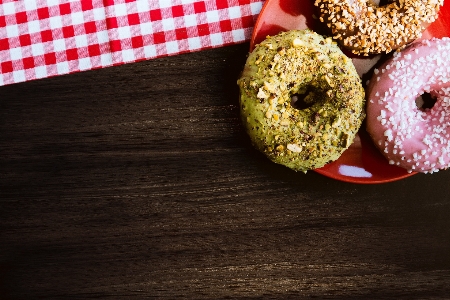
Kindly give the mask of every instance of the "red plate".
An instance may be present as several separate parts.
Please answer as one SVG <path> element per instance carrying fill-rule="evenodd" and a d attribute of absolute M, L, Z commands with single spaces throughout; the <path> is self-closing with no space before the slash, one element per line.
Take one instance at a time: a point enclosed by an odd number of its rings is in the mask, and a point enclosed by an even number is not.
<path fill-rule="evenodd" d="M 337 161 L 330 163 L 323 167 L 315 170 L 317 172 L 328 177 L 347 182 L 367 184 L 372 184 L 396 181 L 410 176 L 417 173 L 408 173 L 405 169 L 390 165 L 387 161 L 375 147 L 365 130 L 364 125 L 357 135 L 354 142 L 342 155 Z M 312 0 L 266 0 L 256 22 L 250 44 L 251 50 L 268 35 L 275 35 L 280 32 L 295 29 L 311 29 L 321 34 L 327 35 L 326 28 L 313 16 L 316 12 Z M 447 0 L 440 10 L 438 19 L 426 29 L 422 38 L 441 37 L 450 36 L 450 1 Z M 361 57 L 345 53 L 352 58 L 359 75 L 366 79 L 371 73 L 373 66 L 384 56 Z"/>

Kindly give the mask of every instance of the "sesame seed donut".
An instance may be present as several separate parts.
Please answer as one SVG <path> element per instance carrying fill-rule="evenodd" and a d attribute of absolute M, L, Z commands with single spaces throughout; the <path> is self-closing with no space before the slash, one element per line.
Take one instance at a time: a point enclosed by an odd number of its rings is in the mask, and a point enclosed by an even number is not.
<path fill-rule="evenodd" d="M 423 40 L 413 44 L 401 52 L 396 53 L 379 69 L 375 69 L 375 73 L 370 82 L 367 92 L 368 97 L 367 110 L 367 130 L 380 150 L 391 163 L 409 170 L 426 173 L 431 173 L 450 167 L 450 38 Z M 437 100 L 432 108 L 419 107 L 416 102 L 423 93 L 428 93 Z"/>
<path fill-rule="evenodd" d="M 309 30 L 292 30 L 267 38 L 250 53 L 238 84 L 240 88 L 240 107 L 242 120 L 253 145 L 273 161 L 286 166 L 296 171 L 306 171 L 324 166 L 328 162 L 336 160 L 351 144 L 365 116 L 364 107 L 365 100 L 363 87 L 353 64 L 330 38 L 325 38 Z M 304 107 L 296 107 L 295 98 L 304 97 Z"/>
<path fill-rule="evenodd" d="M 440 8 L 443 4 L 444 0 L 398 0 L 382 6 L 378 6 L 367 0 L 316 0 L 314 5 L 318 7 L 320 14 L 320 20 L 325 23 L 330 28 L 334 38 L 338 40 L 343 47 L 358 55 L 364 55 L 386 53 L 403 46 L 419 38 L 426 27 L 437 19 L 437 15 Z"/>

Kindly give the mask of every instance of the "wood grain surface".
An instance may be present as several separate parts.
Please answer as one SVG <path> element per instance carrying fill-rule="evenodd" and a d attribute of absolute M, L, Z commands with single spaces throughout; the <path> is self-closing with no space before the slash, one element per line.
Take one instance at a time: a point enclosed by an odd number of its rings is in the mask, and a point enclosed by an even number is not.
<path fill-rule="evenodd" d="M 307 174 L 297 173 L 272 163 L 252 148 L 239 120 L 236 80 L 245 61 L 248 43 L 234 46 L 0 87 L 0 299 L 347 299 L 450 299 L 450 170 L 430 175 L 417 175 L 392 183 L 376 185 L 358 185 L 336 181 L 312 172 Z"/>

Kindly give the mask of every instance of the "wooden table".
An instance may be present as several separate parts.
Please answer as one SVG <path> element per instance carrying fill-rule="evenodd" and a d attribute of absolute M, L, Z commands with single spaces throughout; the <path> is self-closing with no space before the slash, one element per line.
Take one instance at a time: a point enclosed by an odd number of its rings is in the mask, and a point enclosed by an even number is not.
<path fill-rule="evenodd" d="M 252 148 L 239 120 L 237 79 L 245 61 L 248 43 L 234 46 L 0 87 L 0 299 L 170 299 L 185 298 L 208 299 L 305 298 L 328 299 L 450 299 L 450 170 L 430 175 L 417 175 L 396 182 L 376 185 L 360 185 L 340 182 L 315 173 L 296 173 L 271 162 Z"/>

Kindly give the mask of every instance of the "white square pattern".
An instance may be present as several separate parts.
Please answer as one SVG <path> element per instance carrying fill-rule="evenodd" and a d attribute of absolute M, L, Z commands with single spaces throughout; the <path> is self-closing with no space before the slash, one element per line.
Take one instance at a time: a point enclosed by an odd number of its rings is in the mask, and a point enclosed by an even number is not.
<path fill-rule="evenodd" d="M 33 21 L 29 21 L 27 25 L 28 25 L 28 33 L 30 34 L 37 33 L 41 31 L 40 24 L 39 20 L 31 20 Z"/>
<path fill-rule="evenodd" d="M 75 12 L 71 14 L 72 25 L 76 25 L 83 24 L 84 22 L 84 17 L 82 12 Z"/>
<path fill-rule="evenodd" d="M 18 25 L 12 24 L 14 25 L 7 25 L 6 28 L 6 34 L 8 38 L 15 37 L 19 35 L 19 29 Z"/>
<path fill-rule="evenodd" d="M 119 27 L 117 30 L 119 39 L 124 39 L 131 38 L 132 35 L 131 34 L 130 27 Z"/>
<path fill-rule="evenodd" d="M 54 16 L 49 18 L 50 29 L 58 29 L 62 27 L 62 18 L 59 16 Z"/>
<path fill-rule="evenodd" d="M 35 43 L 37 44 L 32 44 L 31 47 L 32 55 L 35 56 L 39 56 L 45 54 L 45 52 L 43 44 L 39 43 Z"/>
<path fill-rule="evenodd" d="M 163 30 L 166 31 L 170 31 L 175 29 L 175 27 L 174 20 L 172 19 L 164 19 L 162 20 Z"/>
<path fill-rule="evenodd" d="M 206 16 L 208 23 L 214 23 L 220 21 L 219 15 L 218 11 L 208 11 L 207 13 L 206 11 Z"/>

